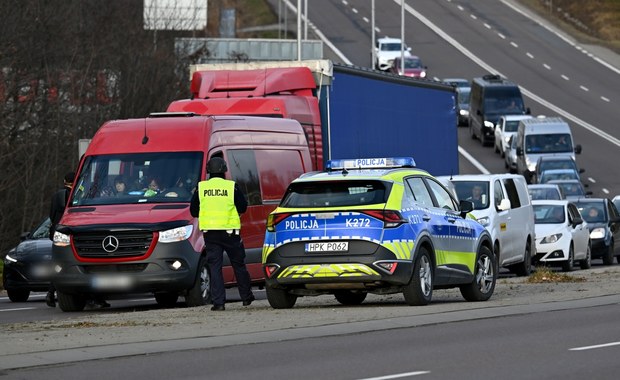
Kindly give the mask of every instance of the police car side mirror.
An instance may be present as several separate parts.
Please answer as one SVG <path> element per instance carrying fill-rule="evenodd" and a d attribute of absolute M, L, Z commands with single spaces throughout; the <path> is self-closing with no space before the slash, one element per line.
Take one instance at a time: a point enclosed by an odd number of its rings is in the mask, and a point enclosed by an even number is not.
<path fill-rule="evenodd" d="M 583 147 L 579 144 L 574 147 L 574 152 L 577 154 L 581 154 L 582 148 Z"/>
<path fill-rule="evenodd" d="M 472 201 L 462 200 L 459 203 L 459 207 L 461 212 L 461 216 L 462 218 L 466 218 L 466 214 L 474 210 L 474 204 Z"/>

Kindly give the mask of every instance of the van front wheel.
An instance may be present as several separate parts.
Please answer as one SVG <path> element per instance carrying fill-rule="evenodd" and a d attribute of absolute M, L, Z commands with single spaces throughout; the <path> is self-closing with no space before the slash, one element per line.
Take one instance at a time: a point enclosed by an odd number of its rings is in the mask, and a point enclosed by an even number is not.
<path fill-rule="evenodd" d="M 206 259 L 203 255 L 199 261 L 197 274 L 195 280 L 194 286 L 190 289 L 188 291 L 185 297 L 186 303 L 188 307 L 202 306 L 211 303 L 210 284 L 210 275 Z"/>

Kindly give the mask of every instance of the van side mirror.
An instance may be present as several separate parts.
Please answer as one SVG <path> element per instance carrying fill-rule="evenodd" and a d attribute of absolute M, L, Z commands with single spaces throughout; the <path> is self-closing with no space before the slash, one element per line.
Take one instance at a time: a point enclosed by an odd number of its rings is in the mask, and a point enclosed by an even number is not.
<path fill-rule="evenodd" d="M 480 116 L 482 115 L 481 111 L 478 109 L 476 112 L 477 115 Z"/>
<path fill-rule="evenodd" d="M 582 148 L 583 147 L 579 144 L 574 147 L 574 152 L 577 154 L 581 154 Z"/>
<path fill-rule="evenodd" d="M 407 50 L 409 52 L 413 51 L 412 50 L 412 48 L 411 47 L 407 47 L 406 51 Z"/>
<path fill-rule="evenodd" d="M 586 196 L 590 196 L 594 193 L 591 191 L 587 191 L 585 192 Z"/>
<path fill-rule="evenodd" d="M 463 218 L 466 218 L 467 214 L 468 213 L 474 210 L 474 204 L 472 201 L 462 200 L 459 203 L 460 212 L 461 212 L 460 216 Z"/>
<path fill-rule="evenodd" d="M 526 110 L 525 114 L 526 113 L 528 115 L 532 114 L 531 113 L 531 111 L 530 107 L 527 107 Z"/>
<path fill-rule="evenodd" d="M 517 156 L 523 156 L 523 149 L 522 147 L 518 147 L 517 146 L 516 151 Z"/>
<path fill-rule="evenodd" d="M 502 199 L 497 207 L 498 212 L 499 211 L 503 211 L 508 210 L 511 208 L 511 204 L 509 199 L 503 198 L 505 199 Z"/>
<path fill-rule="evenodd" d="M 585 169 L 581 168 L 579 169 L 579 173 L 584 173 L 585 171 Z"/>

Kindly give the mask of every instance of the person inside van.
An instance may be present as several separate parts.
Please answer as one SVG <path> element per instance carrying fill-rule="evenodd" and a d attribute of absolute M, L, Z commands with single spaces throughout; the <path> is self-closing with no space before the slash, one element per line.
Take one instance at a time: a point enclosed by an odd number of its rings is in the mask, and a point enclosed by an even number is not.
<path fill-rule="evenodd" d="M 118 175 L 114 180 L 114 187 L 115 195 L 118 196 L 126 195 L 127 193 L 127 188 L 125 179 L 122 175 Z"/>
<path fill-rule="evenodd" d="M 161 187 L 160 189 L 159 181 L 157 178 L 153 177 L 149 182 L 148 188 L 145 191 L 144 196 L 148 197 L 158 195 L 161 191 Z"/>
<path fill-rule="evenodd" d="M 481 185 L 476 184 L 472 188 L 472 195 L 466 199 L 474 203 L 474 208 L 477 209 L 481 209 L 485 207 L 485 200 L 486 196 L 487 195 L 483 194 L 483 190 Z"/>

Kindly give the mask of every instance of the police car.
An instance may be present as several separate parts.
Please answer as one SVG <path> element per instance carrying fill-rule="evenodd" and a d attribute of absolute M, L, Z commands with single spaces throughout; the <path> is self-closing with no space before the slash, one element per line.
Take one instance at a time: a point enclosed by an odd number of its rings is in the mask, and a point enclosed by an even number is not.
<path fill-rule="evenodd" d="M 408 305 L 424 305 L 431 302 L 433 289 L 459 287 L 464 298 L 469 301 L 484 301 L 489 299 L 494 291 L 497 275 L 497 264 L 489 234 L 482 225 L 466 215 L 474 208 L 470 201 L 457 202 L 445 187 L 427 172 L 416 168 L 412 157 L 339 160 L 328 161 L 324 172 L 306 173 L 290 184 L 279 206 L 269 215 L 262 257 L 268 301 L 273 308 L 292 308 L 298 297 L 331 294 L 343 305 L 362 304 L 368 293 L 385 294 L 402 292 Z"/>

